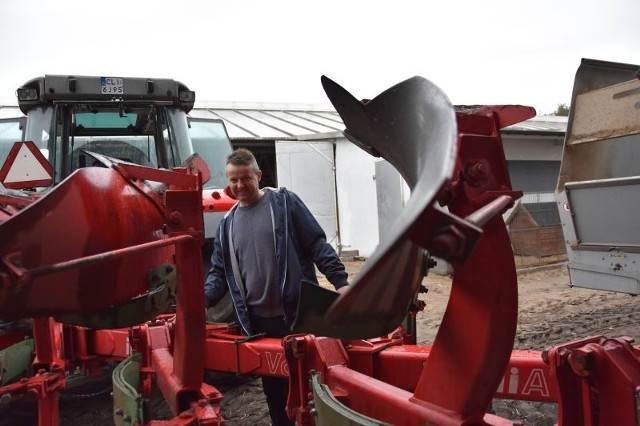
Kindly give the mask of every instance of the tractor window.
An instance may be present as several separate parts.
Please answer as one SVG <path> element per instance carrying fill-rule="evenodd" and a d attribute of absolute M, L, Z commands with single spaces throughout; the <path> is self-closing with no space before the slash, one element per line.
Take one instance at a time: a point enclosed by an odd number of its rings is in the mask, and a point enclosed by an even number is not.
<path fill-rule="evenodd" d="M 93 158 L 87 151 L 93 152 L 121 160 L 149 167 L 158 167 L 158 159 L 154 134 L 156 129 L 152 111 L 147 108 L 136 110 L 132 109 L 112 111 L 83 111 L 74 113 L 71 137 L 72 151 L 71 164 L 72 170 L 79 168 L 99 165 L 98 161 Z"/>
<path fill-rule="evenodd" d="M 40 105 L 34 107 L 28 111 L 28 118 L 26 121 L 26 127 L 23 140 L 29 141 L 33 141 L 54 168 L 54 182 L 58 182 L 61 180 L 60 163 L 59 158 L 54 158 L 55 141 L 54 135 L 56 131 L 55 121 L 56 111 L 56 107 L 49 105 Z"/>
<path fill-rule="evenodd" d="M 104 112 L 96 113 L 90 112 L 86 113 L 76 113 L 75 118 L 75 125 L 79 128 L 94 129 L 98 128 L 105 129 L 122 129 L 133 128 L 136 124 L 138 118 L 138 114 L 134 112 Z"/>
<path fill-rule="evenodd" d="M 40 106 L 32 108 L 28 113 L 29 118 L 26 126 L 24 140 L 33 141 L 49 160 L 51 163 L 52 159 L 48 152 L 52 147 L 53 142 L 51 136 L 54 130 L 54 108 L 48 105 L 46 106 Z"/>
<path fill-rule="evenodd" d="M 200 155 L 207 164 L 209 168 L 211 176 L 210 180 L 204 184 L 204 189 L 215 189 L 224 188 L 227 182 L 225 171 L 226 158 L 232 151 L 232 147 L 223 123 L 219 120 L 213 120 L 195 119 L 191 118 L 189 121 L 191 138 L 195 152 Z"/>
<path fill-rule="evenodd" d="M 163 125 L 163 136 L 167 152 L 168 161 L 171 166 L 179 166 L 186 159 L 194 153 L 187 122 L 187 117 L 184 111 L 177 108 L 166 108 L 167 125 Z"/>
<path fill-rule="evenodd" d="M 122 137 L 104 136 L 74 137 L 74 147 L 72 157 L 72 168 L 74 169 L 90 166 L 96 166 L 100 163 L 92 158 L 86 151 L 94 152 L 121 160 L 149 167 L 157 167 L 155 160 L 155 142 L 153 136 L 126 136 Z"/>
<path fill-rule="evenodd" d="M 19 141 L 23 141 L 23 124 L 25 119 L 23 118 L 7 119 L 0 120 L 0 168 L 8 156 L 8 154 L 14 143 Z"/>

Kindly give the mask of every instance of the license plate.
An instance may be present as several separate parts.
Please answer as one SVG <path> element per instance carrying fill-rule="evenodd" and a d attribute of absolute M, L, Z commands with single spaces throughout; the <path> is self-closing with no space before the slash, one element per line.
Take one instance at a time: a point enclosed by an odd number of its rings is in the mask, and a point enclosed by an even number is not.
<path fill-rule="evenodd" d="M 102 94 L 111 94 L 115 95 L 124 93 L 124 78 L 104 77 L 100 77 L 100 89 Z"/>

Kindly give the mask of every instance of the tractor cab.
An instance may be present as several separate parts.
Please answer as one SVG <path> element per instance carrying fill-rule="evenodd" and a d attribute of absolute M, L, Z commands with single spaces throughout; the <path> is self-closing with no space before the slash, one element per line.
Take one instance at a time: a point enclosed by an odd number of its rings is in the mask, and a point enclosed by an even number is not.
<path fill-rule="evenodd" d="M 234 203 L 220 190 L 225 186 L 224 163 L 232 148 L 222 120 L 202 120 L 187 116 L 194 104 L 196 93 L 180 82 L 170 79 L 53 75 L 47 75 L 29 81 L 17 90 L 18 105 L 25 117 L 2 120 L 0 124 L 0 168 L 5 164 L 4 173 L 0 169 L 0 181 L 8 188 L 27 189 L 29 193 L 40 193 L 59 183 L 75 171 L 85 167 L 104 167 L 101 155 L 152 168 L 170 169 L 181 165 L 194 154 L 198 154 L 209 167 L 209 180 L 203 183 L 203 208 L 205 216 L 207 238 L 211 238 L 222 215 Z M 23 169 L 21 176 L 15 177 L 18 166 L 13 161 L 13 170 L 9 170 L 8 157 L 18 155 L 13 143 L 18 141 L 31 141 L 42 162 L 46 162 L 52 171 L 50 180 L 28 178 L 34 174 Z M 6 181 L 6 174 L 13 176 L 20 184 Z"/>
<path fill-rule="evenodd" d="M 34 143 L 51 164 L 53 171 L 53 184 L 57 184 L 79 168 L 102 165 L 94 153 L 154 168 L 169 168 L 178 166 L 194 152 L 188 129 L 187 114 L 193 106 L 195 93 L 179 82 L 168 79 L 85 77 L 49 75 L 29 81 L 17 90 L 19 107 L 27 117 L 23 139 Z M 1 148 L 0 154 L 5 154 L 11 148 L 10 144 Z"/>

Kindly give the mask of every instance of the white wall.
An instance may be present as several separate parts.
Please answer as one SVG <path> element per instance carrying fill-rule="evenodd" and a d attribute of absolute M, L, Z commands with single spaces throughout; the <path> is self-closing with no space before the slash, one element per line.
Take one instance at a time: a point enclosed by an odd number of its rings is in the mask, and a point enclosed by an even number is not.
<path fill-rule="evenodd" d="M 502 137 L 505 156 L 508 161 L 515 160 L 542 161 L 561 161 L 562 157 L 564 136 L 503 135 Z"/>
<path fill-rule="evenodd" d="M 325 232 L 328 242 L 336 249 L 338 242 L 337 213 L 334 168 L 334 146 L 332 140 L 318 141 L 276 141 L 276 163 L 279 187 L 286 187 L 297 194 L 309 209 Z"/>
<path fill-rule="evenodd" d="M 395 167 L 387 161 L 383 159 L 376 159 L 375 164 L 378 217 L 378 230 L 379 240 L 382 241 L 392 236 L 389 231 L 393 229 L 393 225 L 401 215 L 408 198 L 404 195 L 409 193 L 408 187 Z"/>
<path fill-rule="evenodd" d="M 377 193 L 376 178 L 376 164 L 384 160 L 372 156 L 361 150 L 344 138 L 336 140 L 336 173 L 339 225 L 341 240 L 346 250 L 358 250 L 360 256 L 367 258 L 371 256 L 379 244 L 380 234 L 379 224 L 382 219 L 388 221 L 387 226 L 391 226 L 392 218 L 380 219 L 378 207 L 379 197 L 383 198 L 387 195 Z M 387 191 L 397 191 L 401 194 L 394 194 L 393 199 L 402 198 L 403 208 L 410 196 L 410 189 L 397 172 L 399 185 L 382 185 Z M 432 271 L 441 274 L 447 274 L 452 272 L 451 265 L 441 259 L 436 259 L 437 265 Z M 389 169 L 387 169 L 385 178 L 389 184 L 393 179 L 389 174 Z"/>
<path fill-rule="evenodd" d="M 375 179 L 375 158 L 362 150 L 344 138 L 338 138 L 336 142 L 336 181 L 340 238 L 343 250 L 358 250 L 360 256 L 370 257 L 378 244 L 378 212 Z"/>

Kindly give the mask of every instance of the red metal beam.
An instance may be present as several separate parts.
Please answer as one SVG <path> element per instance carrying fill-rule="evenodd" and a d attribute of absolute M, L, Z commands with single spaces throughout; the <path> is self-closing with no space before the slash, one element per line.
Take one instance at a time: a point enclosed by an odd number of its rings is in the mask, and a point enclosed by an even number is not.
<path fill-rule="evenodd" d="M 173 350 L 173 375 L 185 390 L 197 391 L 201 387 L 204 368 L 205 314 L 205 304 L 202 280 L 202 264 L 200 256 L 200 244 L 197 239 L 193 238 L 184 244 L 176 246 L 176 259 L 178 266 L 178 279 L 181 284 L 177 296 L 177 303 L 175 327 L 175 344 Z"/>
<path fill-rule="evenodd" d="M 559 387 L 558 405 L 559 409 L 559 424 L 565 426 L 578 426 L 585 425 L 602 426 L 609 425 L 634 426 L 638 424 L 638 402 L 640 395 L 640 362 L 631 343 L 633 339 L 625 337 L 614 339 L 599 336 L 580 340 L 551 348 L 547 353 L 548 361 Z"/>

